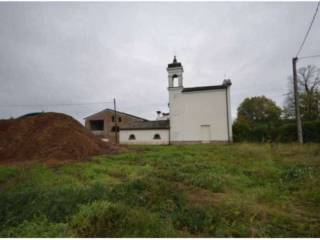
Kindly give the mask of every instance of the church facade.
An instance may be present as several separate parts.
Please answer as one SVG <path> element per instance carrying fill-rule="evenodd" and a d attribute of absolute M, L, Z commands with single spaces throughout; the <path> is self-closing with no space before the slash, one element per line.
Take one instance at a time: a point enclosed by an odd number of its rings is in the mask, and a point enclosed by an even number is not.
<path fill-rule="evenodd" d="M 168 78 L 169 106 L 169 113 L 168 120 L 162 120 L 142 122 L 138 122 L 120 127 L 119 139 L 121 144 L 176 144 L 201 143 L 232 142 L 232 124 L 231 115 L 230 96 L 231 80 L 224 80 L 221 85 L 209 86 L 191 87 L 185 88 L 183 85 L 183 65 L 174 57 L 174 61 L 167 66 Z"/>

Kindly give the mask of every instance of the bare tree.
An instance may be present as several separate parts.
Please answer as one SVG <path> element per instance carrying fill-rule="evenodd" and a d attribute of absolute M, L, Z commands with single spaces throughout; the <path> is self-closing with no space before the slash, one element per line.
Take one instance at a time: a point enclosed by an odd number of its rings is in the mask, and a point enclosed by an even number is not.
<path fill-rule="evenodd" d="M 315 120 L 320 119 L 320 69 L 313 65 L 307 65 L 309 66 L 298 68 L 298 84 L 300 104 L 300 108 L 302 119 L 307 120 Z M 292 82 L 292 76 L 289 77 L 289 91 L 286 98 L 285 102 L 284 113 L 286 118 L 294 118 L 295 115 L 294 110 L 294 102 Z"/>
<path fill-rule="evenodd" d="M 298 69 L 298 84 L 300 92 L 304 92 L 312 94 L 313 93 L 318 90 L 319 90 L 320 84 L 320 71 L 319 67 L 318 70 L 315 65 L 309 65 L 306 67 L 302 67 Z"/>

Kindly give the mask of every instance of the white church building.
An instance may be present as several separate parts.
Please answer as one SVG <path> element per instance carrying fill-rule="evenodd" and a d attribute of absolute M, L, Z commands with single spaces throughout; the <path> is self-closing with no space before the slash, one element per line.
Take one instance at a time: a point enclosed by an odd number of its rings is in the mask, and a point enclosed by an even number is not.
<path fill-rule="evenodd" d="M 169 107 L 169 113 L 158 117 L 159 120 L 153 121 L 137 122 L 122 126 L 119 133 L 119 139 L 121 144 L 176 144 L 199 143 L 207 143 L 228 142 L 232 142 L 232 128 L 230 98 L 230 94 L 231 80 L 224 80 L 222 85 L 193 87 L 183 87 L 183 65 L 174 57 L 173 62 L 167 66 L 168 77 Z"/>

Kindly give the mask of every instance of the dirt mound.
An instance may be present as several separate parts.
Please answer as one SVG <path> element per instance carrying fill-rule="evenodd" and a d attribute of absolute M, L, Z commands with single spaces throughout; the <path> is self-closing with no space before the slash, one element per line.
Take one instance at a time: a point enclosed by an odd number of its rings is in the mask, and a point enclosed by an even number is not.
<path fill-rule="evenodd" d="M 102 141 L 85 128 L 77 121 L 68 115 L 57 113 L 43 113 L 43 114 L 10 120 L 0 120 L 0 162 L 11 161 L 44 160 L 79 160 L 90 156 L 109 153 L 115 153 L 119 151 L 118 147 L 106 143 Z"/>

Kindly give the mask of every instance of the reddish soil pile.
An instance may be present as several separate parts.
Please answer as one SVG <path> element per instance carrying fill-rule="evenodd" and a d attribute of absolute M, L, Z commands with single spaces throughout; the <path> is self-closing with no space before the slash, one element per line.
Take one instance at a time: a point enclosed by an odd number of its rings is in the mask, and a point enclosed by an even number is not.
<path fill-rule="evenodd" d="M 71 117 L 64 114 L 56 113 L 44 113 L 37 115 L 18 119 L 8 120 L 0 120 L 0 162 L 10 162 L 34 160 L 42 160 L 46 161 L 57 160 L 78 160 L 83 159 L 89 156 L 111 153 L 115 153 L 119 151 L 118 147 L 108 144 L 102 141 L 85 128 L 77 121 Z"/>

